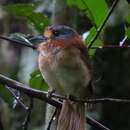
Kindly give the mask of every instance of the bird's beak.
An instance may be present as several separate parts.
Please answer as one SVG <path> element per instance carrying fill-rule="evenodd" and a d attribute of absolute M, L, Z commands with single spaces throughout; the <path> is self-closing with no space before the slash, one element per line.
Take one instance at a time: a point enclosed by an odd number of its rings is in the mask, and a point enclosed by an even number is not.
<path fill-rule="evenodd" d="M 38 36 L 34 36 L 28 40 L 32 43 L 40 43 L 46 41 L 47 39 L 45 36 L 41 35 L 36 35 Z"/>
<path fill-rule="evenodd" d="M 41 51 L 41 44 L 39 43 L 46 43 L 46 42 L 48 38 L 42 35 L 36 35 L 38 36 L 34 36 L 29 39 L 30 42 L 33 43 L 34 43 L 37 50 L 40 51 Z M 35 43 L 36 43 L 37 44 L 35 44 Z"/>

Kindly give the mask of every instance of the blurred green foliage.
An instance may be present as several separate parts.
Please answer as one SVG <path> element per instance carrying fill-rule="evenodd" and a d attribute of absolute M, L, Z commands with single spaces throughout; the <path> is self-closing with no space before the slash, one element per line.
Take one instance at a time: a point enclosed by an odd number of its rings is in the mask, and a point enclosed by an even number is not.
<path fill-rule="evenodd" d="M 130 40 L 130 28 L 129 26 L 126 30 L 126 34 Z"/>
<path fill-rule="evenodd" d="M 0 90 L 1 94 L 0 92 L 0 98 L 5 99 L 3 100 L 7 102 L 11 105 L 10 103 L 12 103 L 12 98 L 10 97 L 12 97 L 9 91 L 1 84 L 0 85 Z"/>
<path fill-rule="evenodd" d="M 83 10 L 86 14 L 92 21 L 94 24 L 95 22 L 95 26 L 98 27 L 99 27 L 106 14 L 108 10 L 107 4 L 106 4 L 105 0 L 96 0 L 98 1 L 92 0 L 67 0 L 67 2 L 70 6 L 74 5 L 78 7 L 79 9 Z"/>
<path fill-rule="evenodd" d="M 126 34 L 130 40 L 130 11 L 125 18 L 125 19 L 127 23 Z"/>
<path fill-rule="evenodd" d="M 95 35 L 96 34 L 96 30 L 95 27 L 92 27 L 89 32 L 89 34 L 86 40 L 86 43 L 89 43 Z"/>
<path fill-rule="evenodd" d="M 36 8 L 34 4 L 11 4 L 6 6 L 5 7 L 6 11 L 9 13 L 14 15 L 18 17 L 21 16 L 27 18 L 27 20 L 33 24 L 37 31 L 42 32 L 44 28 L 48 25 L 48 18 L 44 15 L 41 13 L 35 11 L 35 7 Z"/>
<path fill-rule="evenodd" d="M 42 74 L 41 76 L 40 70 L 36 70 L 34 71 L 30 74 L 30 78 L 29 83 L 31 87 L 37 89 L 47 91 L 48 90 L 48 86 L 43 79 Z"/>
<path fill-rule="evenodd" d="M 41 13 L 35 11 L 36 7 L 34 4 L 12 4 L 8 5 L 4 7 L 8 13 L 16 16 L 17 17 L 25 17 L 28 21 L 32 23 L 32 24 L 35 28 L 37 31 L 42 32 L 44 29 L 48 24 L 48 22 L 49 22 L 47 17 Z M 46 91 L 48 90 L 48 86 L 47 85 L 44 81 L 42 76 L 41 75 L 39 70 L 36 70 L 30 74 L 30 76 L 29 85 L 33 88 L 42 90 Z M 17 33 L 10 36 L 10 37 L 14 39 L 15 38 L 17 40 L 22 40 L 24 42 L 28 42 L 25 36 L 26 35 L 19 34 Z"/>
<path fill-rule="evenodd" d="M 88 37 L 86 39 L 86 43 L 88 44 L 96 34 L 97 32 L 97 28 L 100 26 L 108 11 L 108 9 L 107 4 L 105 0 L 97 0 L 99 1 L 91 0 L 67 0 L 68 5 L 72 6 L 72 5 L 76 6 L 81 10 L 88 16 L 91 21 L 91 22 L 93 25 L 94 26 L 90 29 Z"/>

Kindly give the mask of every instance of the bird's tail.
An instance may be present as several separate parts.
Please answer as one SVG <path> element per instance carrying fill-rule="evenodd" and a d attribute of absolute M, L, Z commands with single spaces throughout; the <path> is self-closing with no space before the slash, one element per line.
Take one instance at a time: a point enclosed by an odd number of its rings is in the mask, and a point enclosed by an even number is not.
<path fill-rule="evenodd" d="M 57 130 L 84 130 L 86 129 L 85 116 L 85 104 L 83 103 L 74 102 L 70 101 L 64 101 L 63 104 L 60 114 L 58 121 Z"/>

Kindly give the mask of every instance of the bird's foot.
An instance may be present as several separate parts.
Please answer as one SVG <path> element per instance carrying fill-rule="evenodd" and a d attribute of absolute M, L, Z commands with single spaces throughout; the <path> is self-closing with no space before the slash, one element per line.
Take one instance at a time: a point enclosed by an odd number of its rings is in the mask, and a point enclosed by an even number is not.
<path fill-rule="evenodd" d="M 48 90 L 47 97 L 50 98 L 51 98 L 53 93 L 55 93 L 55 90 Z"/>
<path fill-rule="evenodd" d="M 69 95 L 67 95 L 66 98 L 67 100 L 74 101 L 75 98 L 73 96 Z"/>

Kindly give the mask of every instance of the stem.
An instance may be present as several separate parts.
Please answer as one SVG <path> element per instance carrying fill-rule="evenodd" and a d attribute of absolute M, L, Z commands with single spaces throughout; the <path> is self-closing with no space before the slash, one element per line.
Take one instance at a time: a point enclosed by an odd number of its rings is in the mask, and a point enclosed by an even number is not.
<path fill-rule="evenodd" d="M 78 100 L 73 98 L 69 99 L 76 102 L 91 103 L 91 104 L 94 103 L 92 104 L 101 103 L 109 103 L 107 102 L 121 103 L 130 104 L 130 100 L 128 99 L 123 99 L 111 98 L 105 97 L 107 98 L 98 98 L 92 99 L 94 98 L 90 99 L 88 99 Z M 58 95 L 53 93 L 51 96 L 58 99 L 67 100 L 68 98 L 64 96 Z"/>
<path fill-rule="evenodd" d="M 57 112 L 57 109 L 56 109 L 53 114 L 50 120 L 48 125 L 47 130 L 50 130 L 51 126 L 52 123 L 55 116 Z"/>
<path fill-rule="evenodd" d="M 22 102 L 18 96 L 16 96 L 16 95 L 10 87 L 6 87 L 8 90 L 17 101 L 24 109 L 25 110 L 27 111 L 28 109 L 28 107 Z"/>
<path fill-rule="evenodd" d="M 105 18 L 99 28 L 97 29 L 97 33 L 96 34 L 90 42 L 90 45 L 89 43 L 88 48 L 89 50 L 99 35 L 107 21 L 114 10 L 119 0 L 115 0 L 112 5 Z"/>
<path fill-rule="evenodd" d="M 23 130 L 28 130 L 29 124 L 31 120 L 31 115 L 34 104 L 33 99 L 34 98 L 30 97 L 30 102 L 28 112 L 22 125 L 23 125 Z"/>

